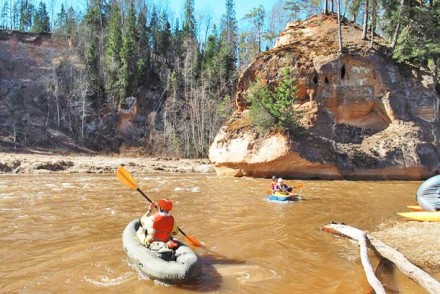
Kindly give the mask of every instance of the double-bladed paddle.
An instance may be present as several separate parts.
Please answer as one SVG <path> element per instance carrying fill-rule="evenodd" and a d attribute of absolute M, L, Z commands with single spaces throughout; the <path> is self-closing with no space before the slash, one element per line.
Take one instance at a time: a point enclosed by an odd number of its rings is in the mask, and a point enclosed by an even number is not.
<path fill-rule="evenodd" d="M 118 167 L 116 175 L 121 182 L 128 187 L 133 190 L 136 190 L 142 194 L 148 201 L 154 205 L 156 209 L 158 209 L 157 205 L 140 189 L 131 174 L 122 166 Z M 186 240 L 190 245 L 198 247 L 200 247 L 203 245 L 198 240 L 193 237 L 188 236 L 185 232 L 178 227 L 179 232 L 183 235 L 184 235 Z"/>
<path fill-rule="evenodd" d="M 291 188 L 297 189 L 301 189 L 300 190 L 304 187 L 302 183 L 300 183 L 295 185 Z M 270 189 L 267 189 L 266 192 L 267 194 L 271 194 L 274 192 Z M 286 192 L 288 195 L 292 196 L 295 195 L 289 192 Z"/>

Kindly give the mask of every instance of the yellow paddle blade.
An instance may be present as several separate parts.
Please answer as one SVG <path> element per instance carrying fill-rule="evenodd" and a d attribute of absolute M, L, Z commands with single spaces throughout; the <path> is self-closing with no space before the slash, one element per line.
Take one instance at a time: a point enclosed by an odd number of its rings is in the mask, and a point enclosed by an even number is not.
<path fill-rule="evenodd" d="M 138 189 L 138 187 L 135 181 L 130 173 L 122 166 L 118 167 L 116 174 L 119 180 L 125 185 L 131 189 L 136 190 Z"/>

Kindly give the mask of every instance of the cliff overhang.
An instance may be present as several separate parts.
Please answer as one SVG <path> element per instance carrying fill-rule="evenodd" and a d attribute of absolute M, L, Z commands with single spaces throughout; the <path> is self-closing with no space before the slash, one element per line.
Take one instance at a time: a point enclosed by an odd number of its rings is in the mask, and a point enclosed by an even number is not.
<path fill-rule="evenodd" d="M 377 37 L 372 49 L 369 41 L 360 40 L 361 30 L 353 24 L 344 23 L 342 28 L 344 49 L 342 53 L 338 52 L 336 19 L 331 16 L 318 15 L 303 22 L 290 23 L 278 39 L 274 48 L 259 55 L 240 77 L 236 97 L 237 111 L 218 133 L 210 149 L 209 157 L 219 175 L 269 177 L 274 174 L 287 178 L 400 180 L 426 178 L 440 171 L 439 159 L 440 155 L 438 140 L 440 136 L 439 119 L 439 96 L 435 89 L 435 81 L 429 73 L 415 67 L 395 63 L 388 55 L 385 41 Z M 257 80 L 272 87 L 277 85 L 283 67 L 291 67 L 296 75 L 298 92 L 293 107 L 303 114 L 301 120 L 302 132 L 298 134 L 287 134 L 273 133 L 261 137 L 251 128 L 238 128 L 233 126 L 246 125 L 240 122 L 247 121 L 249 104 L 246 99 L 249 86 Z"/>

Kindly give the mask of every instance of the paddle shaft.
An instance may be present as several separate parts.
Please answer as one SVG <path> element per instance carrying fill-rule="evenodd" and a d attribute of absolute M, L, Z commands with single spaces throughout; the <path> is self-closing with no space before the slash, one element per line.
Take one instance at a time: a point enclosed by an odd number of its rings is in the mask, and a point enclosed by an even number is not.
<path fill-rule="evenodd" d="M 153 204 L 156 209 L 159 210 L 157 205 L 139 188 L 136 182 L 130 173 L 122 166 L 121 166 L 119 167 L 118 167 L 116 175 L 123 184 L 127 186 L 131 189 L 136 190 L 146 199 L 152 204 Z M 189 236 L 178 227 L 177 227 L 179 232 L 183 235 L 184 235 L 187 241 L 191 244 L 198 247 L 202 247 L 202 245 L 198 240 L 194 238 Z"/>
<path fill-rule="evenodd" d="M 141 190 L 139 189 L 141 188 L 137 188 L 137 191 L 141 193 L 149 202 L 153 204 L 156 209 L 158 209 L 158 208 L 154 202 Z"/>
<path fill-rule="evenodd" d="M 158 208 L 154 202 L 139 188 L 137 188 L 137 191 L 141 193 L 148 201 L 154 205 L 157 210 L 158 210 Z M 186 237 L 187 238 L 191 240 L 193 240 L 187 236 L 185 232 L 181 229 L 179 228 L 181 227 L 177 227 L 180 233 Z"/>

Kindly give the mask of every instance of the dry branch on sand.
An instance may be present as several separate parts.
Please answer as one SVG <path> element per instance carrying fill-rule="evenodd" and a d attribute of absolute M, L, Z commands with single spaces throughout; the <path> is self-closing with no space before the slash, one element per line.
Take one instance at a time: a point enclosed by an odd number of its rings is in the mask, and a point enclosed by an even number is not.
<path fill-rule="evenodd" d="M 373 273 L 366 251 L 367 244 L 369 244 L 378 254 L 394 263 L 399 269 L 399 270 L 417 283 L 430 293 L 440 293 L 440 283 L 425 272 L 407 260 L 404 255 L 393 248 L 386 245 L 378 239 L 370 235 L 363 231 L 353 227 L 342 224 L 335 224 L 328 224 L 322 227 L 322 230 L 331 233 L 348 237 L 359 242 L 361 249 L 361 257 L 365 272 L 366 272 L 368 281 L 376 293 L 385 293 L 383 286 Z"/>

